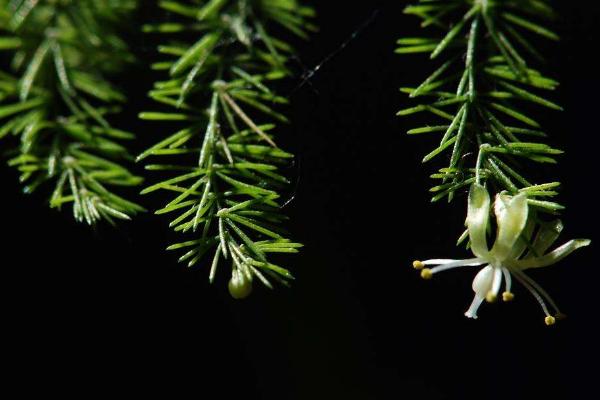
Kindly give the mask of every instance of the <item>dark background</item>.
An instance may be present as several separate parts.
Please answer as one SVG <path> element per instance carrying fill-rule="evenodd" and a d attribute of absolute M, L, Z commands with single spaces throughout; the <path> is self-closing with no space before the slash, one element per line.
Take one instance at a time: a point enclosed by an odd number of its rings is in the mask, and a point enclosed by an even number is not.
<path fill-rule="evenodd" d="M 581 398 L 596 392 L 598 350 L 597 305 L 596 218 L 597 202 L 592 183 L 597 177 L 598 94 L 600 90 L 600 64 L 595 53 L 599 45 L 600 7 L 594 2 L 560 2 L 562 43 L 545 49 L 550 59 L 545 70 L 562 82 L 555 98 L 567 108 L 563 113 L 538 112 L 552 134 L 551 143 L 567 150 L 558 167 L 543 171 L 545 178 L 564 181 L 561 199 L 567 206 L 563 240 L 587 236 L 596 242 L 557 265 L 531 274 L 551 293 L 570 317 L 548 329 L 534 299 L 520 287 L 512 304 L 483 305 L 478 322 L 462 316 L 471 300 L 472 271 L 449 272 L 430 282 L 421 281 L 409 265 L 414 258 L 462 257 L 467 254 L 453 245 L 464 218 L 465 196 L 450 204 L 430 204 L 427 191 L 432 166 L 421 167 L 419 159 L 434 146 L 428 138 L 404 135 L 412 121 L 395 118 L 395 112 L 409 103 L 397 88 L 423 79 L 435 66 L 418 57 L 402 57 L 392 54 L 396 37 L 416 34 L 417 19 L 402 15 L 403 1 L 320 1 L 316 6 L 320 31 L 310 44 L 299 44 L 301 64 L 311 69 L 332 54 L 307 84 L 294 91 L 300 80 L 288 87 L 294 124 L 287 129 L 291 146 L 299 156 L 299 182 L 295 199 L 288 207 L 292 218 L 290 229 L 306 246 L 301 255 L 287 259 L 297 278 L 292 290 L 257 290 L 246 302 L 233 301 L 227 294 L 224 275 L 214 287 L 208 286 L 206 266 L 188 270 L 163 250 L 172 238 L 163 219 L 148 214 L 116 231 L 104 226 L 94 231 L 72 222 L 68 212 L 60 213 L 45 208 L 46 192 L 28 196 L 20 193 L 15 172 L 2 165 L 1 273 L 3 375 L 23 394 L 36 390 L 87 397 L 91 394 L 122 395 L 163 394 L 175 399 L 183 389 L 200 398 L 293 399 L 461 399 Z M 124 84 L 131 98 L 132 117 L 151 104 L 143 97 L 155 76 L 143 71 L 154 55 L 147 39 L 135 33 L 130 40 L 144 61 Z M 140 135 L 140 149 L 162 137 L 152 126 L 132 118 L 122 123 Z M 216 389 L 219 397 L 208 397 Z"/>

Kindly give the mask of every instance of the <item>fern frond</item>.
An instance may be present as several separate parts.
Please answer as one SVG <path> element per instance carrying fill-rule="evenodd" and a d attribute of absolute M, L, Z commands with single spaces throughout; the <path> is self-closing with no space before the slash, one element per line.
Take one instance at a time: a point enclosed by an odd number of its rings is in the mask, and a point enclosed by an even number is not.
<path fill-rule="evenodd" d="M 141 192 L 148 193 L 159 190 L 169 193 L 171 200 L 155 213 L 174 215 L 170 225 L 174 230 L 186 235 L 185 241 L 172 245 L 167 249 L 185 251 L 179 260 L 192 267 L 208 253 L 212 253 L 209 280 L 214 280 L 217 267 L 222 260 L 232 264 L 232 276 L 228 287 L 233 297 L 242 298 L 250 293 L 252 279 L 256 278 L 270 288 L 273 280 L 286 285 L 292 276 L 288 270 L 271 262 L 270 253 L 296 253 L 301 245 L 290 240 L 282 226 L 286 218 L 281 211 L 281 194 L 290 183 L 279 169 L 288 165 L 294 156 L 279 147 L 276 139 L 277 125 L 288 121 L 279 106 L 287 103 L 287 99 L 276 94 L 274 88 L 276 81 L 289 75 L 287 64 L 292 51 L 290 44 L 268 33 L 275 24 L 304 39 L 311 28 L 309 19 L 313 14 L 312 9 L 300 5 L 294 0 L 211 0 L 207 2 L 185 1 L 158 1 L 159 6 L 175 15 L 168 23 L 144 26 L 146 32 L 158 33 L 164 42 L 157 50 L 167 59 L 153 65 L 155 70 L 165 71 L 166 79 L 155 83 L 148 95 L 162 106 L 156 110 L 142 113 L 140 117 L 146 120 L 169 122 L 164 127 L 178 126 L 176 130 L 140 155 L 138 161 L 152 157 L 164 160 L 161 164 L 147 165 L 147 169 L 161 171 L 165 179 Z"/>
<path fill-rule="evenodd" d="M 110 75 L 120 70 L 133 59 L 125 42 L 119 37 L 117 29 L 123 25 L 136 5 L 136 1 L 96 0 L 74 1 L 11 1 L 1 0 L 0 5 L 0 50 L 9 50 L 12 54 L 11 68 L 13 73 L 0 73 L 0 138 L 14 139 L 4 146 L 11 157 L 9 163 L 20 171 L 20 180 L 28 193 L 46 183 L 54 185 L 49 205 L 55 209 L 71 203 L 75 220 L 92 224 L 102 219 L 113 223 L 115 219 L 127 219 L 145 209 L 113 192 L 121 187 L 140 185 L 142 180 L 121 164 L 130 162 L 131 157 L 121 141 L 133 139 L 134 134 L 114 128 L 109 121 L 112 115 L 119 112 L 126 98 L 109 80 Z"/>

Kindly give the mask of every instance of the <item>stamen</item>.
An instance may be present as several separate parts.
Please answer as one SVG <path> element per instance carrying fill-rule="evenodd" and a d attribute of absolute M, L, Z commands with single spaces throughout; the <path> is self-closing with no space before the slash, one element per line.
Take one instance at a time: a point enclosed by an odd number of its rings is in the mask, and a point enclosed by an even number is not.
<path fill-rule="evenodd" d="M 423 279 L 427 280 L 431 279 L 433 275 L 432 270 L 428 268 L 425 268 L 421 270 L 421 274 L 420 274 Z"/>
<path fill-rule="evenodd" d="M 422 264 L 424 263 L 418 260 L 414 260 L 412 264 L 414 269 L 418 270 L 422 270 L 424 268 L 425 264 Z"/>
<path fill-rule="evenodd" d="M 513 300 L 514 298 L 514 294 L 511 292 L 506 291 L 502 293 L 502 298 L 504 302 L 509 302 Z"/>
<path fill-rule="evenodd" d="M 490 303 L 496 302 L 497 298 L 497 294 L 499 290 L 502 280 L 502 269 L 499 267 L 494 267 L 494 274 L 492 283 L 492 287 L 488 293 L 486 295 L 486 301 Z"/>
<path fill-rule="evenodd" d="M 513 300 L 514 299 L 514 295 L 511 291 L 512 280 L 510 272 L 506 267 L 502 267 L 502 271 L 504 276 L 505 284 L 505 290 L 502 294 L 502 298 L 504 302 L 508 302 Z"/>
<path fill-rule="evenodd" d="M 546 316 L 544 322 L 545 320 L 545 324 L 548 326 L 554 325 L 556 321 L 554 317 L 552 316 Z"/>

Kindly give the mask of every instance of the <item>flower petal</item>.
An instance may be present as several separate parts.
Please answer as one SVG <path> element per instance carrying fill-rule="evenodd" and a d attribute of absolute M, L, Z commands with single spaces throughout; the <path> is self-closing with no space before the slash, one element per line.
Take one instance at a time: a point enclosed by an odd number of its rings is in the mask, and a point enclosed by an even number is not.
<path fill-rule="evenodd" d="M 587 239 L 574 239 L 557 248 L 544 256 L 519 260 L 512 263 L 512 265 L 522 270 L 530 268 L 539 268 L 554 264 L 561 260 L 580 247 L 584 247 L 589 245 L 591 241 Z"/>
<path fill-rule="evenodd" d="M 514 245 L 519 238 L 527 222 L 528 210 L 527 197 L 525 193 L 521 193 L 513 197 L 501 194 L 497 195 L 494 206 L 494 210 L 496 215 L 498 228 L 497 237 L 491 252 L 493 257 L 501 261 L 505 260 L 509 257 Z"/>
<path fill-rule="evenodd" d="M 472 284 L 472 288 L 475 293 L 483 297 L 491 290 L 494 278 L 494 267 L 488 265 L 480 270 L 475 277 Z"/>
<path fill-rule="evenodd" d="M 484 258 L 488 256 L 489 252 L 486 237 L 486 232 L 489 216 L 490 200 L 489 195 L 484 186 L 474 183 L 470 189 L 468 201 L 468 210 L 466 222 L 469 234 L 471 249 L 474 254 L 478 257 Z"/>
<path fill-rule="evenodd" d="M 484 297 L 477 294 L 475 294 L 474 298 L 469 308 L 464 314 L 467 318 L 478 319 L 477 312 L 482 303 L 484 299 Z"/>

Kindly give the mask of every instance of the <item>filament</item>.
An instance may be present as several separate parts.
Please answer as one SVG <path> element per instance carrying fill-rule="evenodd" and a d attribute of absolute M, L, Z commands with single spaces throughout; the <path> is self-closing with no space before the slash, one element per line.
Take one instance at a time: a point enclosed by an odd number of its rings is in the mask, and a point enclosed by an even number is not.
<path fill-rule="evenodd" d="M 505 286 L 506 292 L 510 293 L 511 291 L 512 280 L 510 272 L 506 267 L 502 267 L 502 271 L 504 276 L 505 282 Z"/>
<path fill-rule="evenodd" d="M 431 273 L 435 273 L 444 271 L 450 269 L 467 266 L 476 266 L 480 265 L 484 263 L 484 261 L 478 258 L 471 258 L 473 259 L 457 260 L 447 260 L 451 261 L 435 267 L 431 269 Z M 429 260 L 422 263 L 427 265 L 428 261 L 435 261 L 433 260 Z M 440 260 L 435 260 L 436 261 L 442 261 Z"/>
<path fill-rule="evenodd" d="M 526 287 L 538 302 L 543 310 L 544 314 L 547 316 L 551 316 L 544 301 L 542 297 L 536 290 L 533 286 L 532 286 L 518 274 L 515 273 L 515 278 Z"/>
<path fill-rule="evenodd" d="M 540 293 L 556 311 L 556 313 L 560 314 L 560 310 L 549 294 L 536 282 L 532 278 L 528 276 L 520 270 L 514 269 L 513 272 L 518 279 L 519 275 L 522 279 L 526 281 Z"/>

